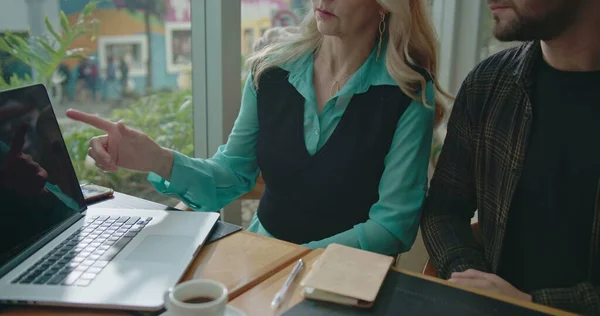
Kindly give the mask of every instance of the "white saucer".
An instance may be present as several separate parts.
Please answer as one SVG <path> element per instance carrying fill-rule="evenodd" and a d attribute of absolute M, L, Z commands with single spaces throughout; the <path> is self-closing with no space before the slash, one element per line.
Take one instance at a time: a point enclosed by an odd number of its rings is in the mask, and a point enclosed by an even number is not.
<path fill-rule="evenodd" d="M 224 315 L 225 316 L 246 316 L 246 314 L 240 310 L 236 308 L 231 305 L 227 305 L 226 308 Z M 159 316 L 176 316 L 178 315 L 172 314 L 168 311 L 167 311 L 163 313 Z"/>

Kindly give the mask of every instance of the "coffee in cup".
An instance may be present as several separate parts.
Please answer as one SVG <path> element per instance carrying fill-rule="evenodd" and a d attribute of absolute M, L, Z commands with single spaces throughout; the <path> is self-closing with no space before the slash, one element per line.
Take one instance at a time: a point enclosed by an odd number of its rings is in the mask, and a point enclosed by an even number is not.
<path fill-rule="evenodd" d="M 194 297 L 187 299 L 186 298 L 183 302 L 185 303 L 192 304 L 199 304 L 211 302 L 215 300 L 215 298 L 207 296 L 197 296 L 199 297 Z"/>
<path fill-rule="evenodd" d="M 166 292 L 164 296 L 165 307 L 171 316 L 194 316 L 198 315 L 213 316 L 223 316 L 228 303 L 228 291 L 226 287 L 219 282 L 208 280 L 197 279 L 180 283 Z"/>

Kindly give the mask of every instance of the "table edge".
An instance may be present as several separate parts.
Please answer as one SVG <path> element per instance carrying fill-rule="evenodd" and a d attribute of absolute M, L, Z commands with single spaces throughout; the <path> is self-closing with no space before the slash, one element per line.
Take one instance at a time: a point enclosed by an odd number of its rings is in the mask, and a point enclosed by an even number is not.
<path fill-rule="evenodd" d="M 392 270 L 423 279 L 466 291 L 508 303 L 544 313 L 552 315 L 560 315 L 577 316 L 577 315 L 569 312 L 544 305 L 538 304 L 533 302 L 529 302 L 498 294 L 487 292 L 479 289 L 458 285 L 436 277 L 429 276 L 395 267 L 391 267 Z"/>

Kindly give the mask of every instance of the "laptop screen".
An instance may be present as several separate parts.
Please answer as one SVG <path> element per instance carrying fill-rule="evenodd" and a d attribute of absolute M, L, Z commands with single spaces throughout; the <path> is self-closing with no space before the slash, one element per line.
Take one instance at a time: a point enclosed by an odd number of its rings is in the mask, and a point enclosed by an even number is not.
<path fill-rule="evenodd" d="M 69 218 L 85 210 L 85 202 L 59 127 L 45 88 L 39 85 L 13 90 L 0 92 L 0 210 L 0 267 L 17 254 L 29 247 L 44 234 Z"/>

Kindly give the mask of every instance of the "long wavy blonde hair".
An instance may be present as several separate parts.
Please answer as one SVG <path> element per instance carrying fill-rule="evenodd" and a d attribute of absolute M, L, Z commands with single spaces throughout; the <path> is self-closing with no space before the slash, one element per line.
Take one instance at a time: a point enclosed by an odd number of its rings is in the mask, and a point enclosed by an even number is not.
<path fill-rule="evenodd" d="M 388 71 L 405 94 L 429 107 L 435 106 L 435 130 L 445 120 L 446 102 L 454 98 L 441 88 L 437 78 L 438 70 L 438 43 L 436 33 L 431 18 L 430 8 L 427 0 L 377 0 L 382 7 L 389 12 L 386 18 L 386 30 L 384 34 L 387 38 L 386 65 Z M 269 44 L 252 54 L 246 63 L 253 75 L 253 83 L 257 89 L 261 75 L 267 70 L 298 59 L 310 52 L 316 51 L 321 45 L 323 36 L 318 29 L 313 10 L 307 10 L 306 16 L 300 25 L 298 31 Z M 427 78 L 418 72 L 417 68 L 424 69 L 430 76 L 435 89 L 435 104 L 429 104 L 426 95 Z M 434 146 L 440 143 L 440 139 L 434 137 Z M 380 36 L 377 32 L 374 36 Z"/>

